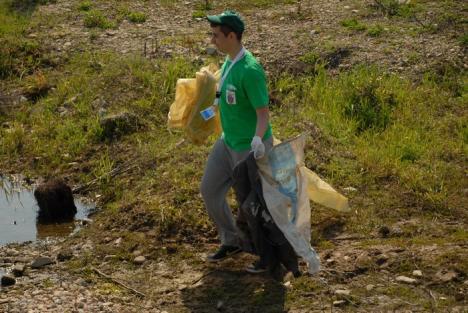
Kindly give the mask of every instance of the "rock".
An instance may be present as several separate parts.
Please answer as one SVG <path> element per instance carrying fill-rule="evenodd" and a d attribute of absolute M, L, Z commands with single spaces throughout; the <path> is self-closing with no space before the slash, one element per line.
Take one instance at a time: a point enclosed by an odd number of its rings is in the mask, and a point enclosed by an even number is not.
<path fill-rule="evenodd" d="M 372 284 L 370 284 L 366 286 L 366 289 L 367 291 L 371 291 L 376 287 Z"/>
<path fill-rule="evenodd" d="M 346 300 L 335 300 L 337 301 L 333 301 L 333 306 L 337 306 L 336 307 L 345 305 L 347 302 Z"/>
<path fill-rule="evenodd" d="M 224 306 L 224 302 L 220 300 L 217 302 L 216 308 L 217 310 L 221 310 L 223 307 Z"/>
<path fill-rule="evenodd" d="M 17 264 L 13 267 L 12 272 L 12 273 L 15 277 L 19 277 L 23 276 L 25 270 L 25 266 L 21 264 Z"/>
<path fill-rule="evenodd" d="M 16 279 L 13 276 L 9 275 L 3 275 L 1 279 L 1 286 L 5 286 L 3 287 L 14 285 L 16 283 Z"/>
<path fill-rule="evenodd" d="M 211 56 L 213 56 L 217 54 L 217 49 L 212 47 L 207 47 L 205 51 L 206 53 L 207 54 Z"/>
<path fill-rule="evenodd" d="M 368 269 L 372 263 L 372 259 L 370 257 L 367 253 L 362 253 L 356 258 L 355 263 L 357 268 L 362 269 Z"/>
<path fill-rule="evenodd" d="M 129 134 L 139 129 L 141 125 L 140 124 L 138 116 L 132 113 L 128 112 L 120 113 L 103 117 L 100 121 L 100 125 L 102 129 L 102 139 L 114 139 L 119 137 L 123 135 Z"/>
<path fill-rule="evenodd" d="M 347 187 L 343 188 L 344 191 L 351 192 L 356 192 L 357 190 L 356 188 L 352 187 Z"/>
<path fill-rule="evenodd" d="M 135 257 L 140 256 L 142 255 L 142 251 L 138 250 L 134 250 L 136 251 L 132 251 L 134 252 L 132 253 Z"/>
<path fill-rule="evenodd" d="M 414 270 L 412 273 L 413 276 L 418 277 L 422 277 L 423 275 L 421 270 Z"/>
<path fill-rule="evenodd" d="M 458 279 L 459 274 L 456 272 L 452 270 L 441 269 L 443 270 L 439 270 L 435 275 L 437 279 L 438 280 L 442 282 L 448 282 L 453 281 Z"/>
<path fill-rule="evenodd" d="M 290 281 L 288 281 L 283 284 L 286 288 L 291 288 L 292 286 Z"/>
<path fill-rule="evenodd" d="M 77 209 L 75 205 L 71 188 L 61 179 L 52 179 L 36 188 L 34 195 L 39 206 L 39 210 L 37 219 L 39 223 L 46 224 L 60 222 L 72 221 L 77 211 Z"/>
<path fill-rule="evenodd" d="M 418 280 L 404 276 L 397 276 L 396 279 L 397 282 L 400 282 L 410 284 L 416 284 Z"/>
<path fill-rule="evenodd" d="M 377 257 L 376 263 L 381 266 L 387 262 L 389 258 L 386 254 L 382 254 Z"/>
<path fill-rule="evenodd" d="M 143 264 L 146 260 L 147 259 L 143 256 L 136 256 L 138 257 L 134 258 L 133 262 L 138 265 L 139 265 Z"/>
<path fill-rule="evenodd" d="M 31 268 L 35 268 L 34 269 L 43 267 L 44 266 L 51 264 L 55 263 L 54 262 L 51 258 L 47 257 L 40 257 L 33 261 L 32 265 L 31 263 Z"/>
<path fill-rule="evenodd" d="M 58 253 L 57 258 L 58 261 L 61 262 L 72 259 L 73 257 L 73 253 L 69 250 L 63 250 Z"/>
<path fill-rule="evenodd" d="M 388 235 L 389 235 L 391 231 L 389 227 L 384 225 L 380 227 L 379 226 L 378 232 L 381 237 L 384 238 L 388 237 Z"/>
<path fill-rule="evenodd" d="M 342 289 L 344 290 L 337 290 L 335 291 L 335 295 L 342 296 L 349 296 L 351 292 L 352 291 L 348 290 Z"/>
<path fill-rule="evenodd" d="M 314 35 L 318 33 L 317 30 L 312 30 L 308 33 L 310 33 L 310 35 Z"/>
<path fill-rule="evenodd" d="M 116 258 L 118 257 L 115 255 L 107 255 L 104 257 L 104 261 L 106 262 Z"/>

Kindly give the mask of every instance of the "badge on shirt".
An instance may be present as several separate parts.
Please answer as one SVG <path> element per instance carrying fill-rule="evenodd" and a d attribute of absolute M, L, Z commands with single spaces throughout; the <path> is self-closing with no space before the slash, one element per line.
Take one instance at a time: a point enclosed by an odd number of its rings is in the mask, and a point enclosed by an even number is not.
<path fill-rule="evenodd" d="M 235 105 L 236 103 L 236 87 L 230 84 L 226 86 L 226 103 L 230 105 Z"/>

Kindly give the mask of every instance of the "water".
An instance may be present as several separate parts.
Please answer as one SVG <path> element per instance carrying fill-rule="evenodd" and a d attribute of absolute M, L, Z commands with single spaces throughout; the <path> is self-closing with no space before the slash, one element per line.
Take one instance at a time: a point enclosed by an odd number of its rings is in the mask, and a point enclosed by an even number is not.
<path fill-rule="evenodd" d="M 23 187 L 13 181 L 0 176 L 0 245 L 4 245 L 10 243 L 19 243 L 27 241 L 34 241 L 40 239 L 45 239 L 51 237 L 67 236 L 75 230 L 75 222 L 46 225 L 41 225 L 36 222 L 38 207 L 32 190 Z M 86 204 L 76 199 L 75 204 L 77 208 L 77 212 L 75 216 L 75 221 L 85 219 L 94 206 Z"/>

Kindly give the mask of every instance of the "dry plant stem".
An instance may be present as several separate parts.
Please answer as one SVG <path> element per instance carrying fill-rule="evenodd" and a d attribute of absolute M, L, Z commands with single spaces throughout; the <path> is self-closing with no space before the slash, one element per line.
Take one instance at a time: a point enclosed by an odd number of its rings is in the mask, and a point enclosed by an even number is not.
<path fill-rule="evenodd" d="M 141 297 L 146 297 L 146 295 L 126 285 L 119 281 L 104 273 L 96 268 L 93 267 L 92 269 L 98 274 L 103 277 L 107 279 L 128 290 L 129 290 L 137 295 Z"/>

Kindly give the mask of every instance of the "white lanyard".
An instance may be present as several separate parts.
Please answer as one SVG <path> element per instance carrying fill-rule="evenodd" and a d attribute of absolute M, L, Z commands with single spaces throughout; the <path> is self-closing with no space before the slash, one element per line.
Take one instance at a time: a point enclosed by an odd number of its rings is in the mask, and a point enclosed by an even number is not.
<path fill-rule="evenodd" d="M 214 105 L 218 105 L 221 94 L 221 90 L 224 83 L 224 82 L 233 66 L 245 55 L 246 51 L 246 50 L 243 46 L 242 49 L 240 51 L 229 66 L 224 72 L 217 87 L 216 96 L 214 101 Z"/>

